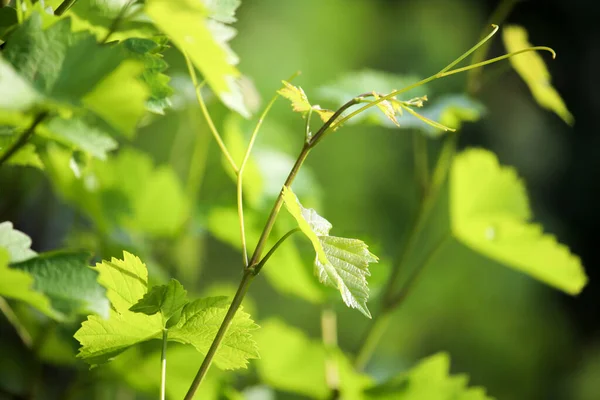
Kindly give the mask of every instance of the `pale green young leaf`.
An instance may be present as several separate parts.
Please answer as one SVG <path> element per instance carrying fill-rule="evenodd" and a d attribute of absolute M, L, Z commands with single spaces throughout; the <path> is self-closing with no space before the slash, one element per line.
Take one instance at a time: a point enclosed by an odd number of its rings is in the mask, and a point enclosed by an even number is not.
<path fill-rule="evenodd" d="M 218 22 L 209 20 L 209 12 L 201 1 L 187 0 L 175 2 L 168 0 L 147 0 L 146 5 L 146 12 L 153 20 L 157 27 L 163 31 L 181 51 L 187 53 L 193 63 L 200 71 L 211 88 L 219 97 L 224 104 L 247 118 L 249 113 L 244 103 L 243 97 L 237 81 L 241 75 L 236 67 L 229 62 L 231 55 L 219 40 L 213 36 L 210 26 L 212 22 L 218 24 Z"/>
<path fill-rule="evenodd" d="M 472 149 L 464 152 L 456 157 L 450 170 L 450 207 L 452 232 L 457 239 L 472 249 L 563 291 L 570 294 L 578 294 L 588 281 L 579 258 L 572 254 L 566 246 L 559 244 L 553 236 L 544 234 L 540 226 L 530 223 L 531 213 L 524 185 L 512 168 L 501 167 L 495 155 L 489 151 L 478 149 Z"/>
<path fill-rule="evenodd" d="M 109 75 L 95 86 L 83 99 L 83 103 L 115 128 L 121 131 L 129 137 L 133 136 L 137 123 L 146 110 L 145 104 L 150 94 L 148 87 L 138 79 L 144 70 L 143 63 L 128 60 L 123 62 Z"/>
<path fill-rule="evenodd" d="M 179 311 L 188 303 L 187 296 L 187 292 L 183 287 L 180 282 L 175 279 L 171 279 L 169 283 L 165 285 L 156 286 L 152 288 L 135 304 L 128 310 L 148 315 L 152 315 L 160 312 L 166 322 L 175 314 Z"/>
<path fill-rule="evenodd" d="M 35 167 L 40 169 L 44 169 L 44 166 L 33 144 L 27 143 L 22 147 L 15 153 L 11 157 L 7 162 L 7 164 L 11 165 L 28 166 Z"/>
<path fill-rule="evenodd" d="M 422 360 L 413 368 L 386 382 L 370 388 L 365 391 L 365 398 L 375 400 L 410 400 L 415 399 L 450 400 L 494 400 L 486 394 L 485 389 L 478 387 L 468 387 L 468 378 L 464 375 L 449 376 L 450 359 L 447 353 L 439 353 Z"/>
<path fill-rule="evenodd" d="M 11 265 L 11 267 L 28 273 L 35 278 L 34 288 L 48 297 L 53 308 L 68 317 L 72 318 L 78 315 L 86 315 L 92 312 L 107 319 L 109 312 L 109 304 L 104 289 L 97 283 L 97 273 L 89 267 L 90 254 L 85 252 L 51 252 L 41 254 L 36 257 Z"/>
<path fill-rule="evenodd" d="M 365 375 L 356 372 L 351 363 L 345 355 L 336 349 L 327 349 L 321 340 L 311 340 L 299 329 L 289 326 L 277 319 L 272 319 L 261 323 L 261 328 L 255 336 L 261 352 L 261 357 L 257 362 L 257 371 L 262 381 L 269 385 L 281 391 L 294 393 L 305 397 L 322 399 L 327 397 L 331 391 L 326 382 L 326 360 L 334 361 L 339 374 L 341 398 L 354 399 L 362 398 L 362 390 L 372 384 L 372 379 Z"/>
<path fill-rule="evenodd" d="M 377 106 L 383 113 L 388 119 L 394 123 L 394 125 L 399 126 L 399 124 L 395 114 L 396 114 L 396 110 L 388 100 L 384 100 L 378 103 L 377 102 Z M 380 97 L 377 93 L 373 91 L 373 98 L 377 101 Z"/>
<path fill-rule="evenodd" d="M 318 92 L 319 97 L 323 99 L 331 102 L 337 107 L 345 103 L 356 96 L 367 93 L 389 93 L 397 89 L 401 89 L 420 80 L 418 77 L 410 75 L 395 75 L 390 73 L 367 69 L 364 70 L 349 72 L 343 75 L 338 79 L 320 88 Z M 358 115 L 349 121 L 349 123 L 363 122 L 367 122 L 385 126 L 395 126 L 386 115 L 383 115 L 374 107 Z M 425 84 L 417 88 L 409 90 L 401 95 L 401 99 L 408 99 L 424 95 L 429 92 Z M 401 125 L 403 128 L 404 124 L 402 121 Z"/>
<path fill-rule="evenodd" d="M 62 315 L 51 307 L 49 299 L 43 294 L 33 289 L 34 282 L 34 278 L 26 272 L 15 269 L 9 267 L 9 252 L 5 249 L 0 247 L 0 275 L 3 279 L 0 279 L 0 296 L 22 301 L 32 306 L 43 313 L 55 319 L 63 319 Z"/>
<path fill-rule="evenodd" d="M 176 325 L 169 330 L 169 340 L 192 344 L 199 352 L 206 354 L 225 316 L 230 305 L 230 301 L 225 297 L 208 297 L 210 298 L 199 299 L 189 303 L 183 308 L 180 319 Z M 222 369 L 246 368 L 248 359 L 259 358 L 257 345 L 252 338 L 251 331 L 258 329 L 258 327 L 246 312 L 240 309 L 236 314 L 229 328 L 222 341 L 218 351 L 214 358 L 215 364 Z"/>
<path fill-rule="evenodd" d="M 106 294 L 112 306 L 109 318 L 105 319 L 94 315 L 89 316 L 74 336 L 81 344 L 78 356 L 91 364 L 99 364 L 107 362 L 131 346 L 155 338 L 160 338 L 164 327 L 161 315 L 154 315 L 150 316 L 129 311 L 130 307 L 137 303 L 147 292 L 148 280 L 147 268 L 139 258 L 125 251 L 123 260 L 113 258 L 109 261 L 104 261 L 96 265 L 96 269 L 99 275 L 98 282 L 106 288 Z"/>
<path fill-rule="evenodd" d="M 81 345 L 78 356 L 91 364 L 98 364 L 107 362 L 132 346 L 148 340 L 162 338 L 163 331 L 167 326 L 167 319 L 180 309 L 184 299 L 184 290 L 179 284 L 172 284 L 172 290 L 166 289 L 167 296 L 159 299 L 151 295 L 142 300 L 148 293 L 148 270 L 138 257 L 125 252 L 123 260 L 114 259 L 97 264 L 96 268 L 99 273 L 98 282 L 105 287 L 112 306 L 108 320 L 91 315 L 74 335 Z M 174 341 L 193 345 L 198 351 L 206 353 L 231 303 L 225 298 L 205 298 L 184 305 L 178 324 L 169 328 L 168 339 Z M 258 357 L 256 346 L 251 337 L 250 331 L 258 328 L 247 314 L 240 311 L 236 315 L 215 357 L 216 365 L 224 369 L 229 369 L 245 367 L 248 358 Z M 160 300 L 160 310 L 164 315 L 156 313 L 149 315 L 153 299 Z M 134 312 L 129 309 L 137 305 L 144 312 Z"/>
<path fill-rule="evenodd" d="M 552 85 L 550 74 L 541 56 L 536 52 L 530 51 L 510 58 L 510 62 L 516 71 L 527 84 L 534 98 L 539 105 L 555 113 L 569 125 L 574 124 L 574 117 L 569 111 L 560 95 Z M 528 41 L 528 33 L 522 26 L 512 25 L 503 28 L 503 38 L 504 44 L 508 52 L 515 52 L 532 46 Z"/>
<path fill-rule="evenodd" d="M 297 248 L 290 240 L 282 245 L 282 250 L 274 253 L 269 260 L 266 267 L 261 271 L 273 287 L 281 293 L 294 295 L 312 303 L 321 303 L 326 299 L 321 286 L 316 283 L 309 269 L 305 267 Z M 216 208 L 211 211 L 208 217 L 207 228 L 213 236 L 239 250 L 241 249 L 239 225 L 236 209 Z M 245 216 L 245 224 L 247 240 L 252 244 L 258 241 L 264 222 L 256 218 L 256 214 L 246 211 Z M 283 233 L 276 231 L 271 236 L 277 238 Z M 268 245 L 275 244 L 272 238 Z"/>
<path fill-rule="evenodd" d="M 237 9 L 241 4 L 241 0 L 202 0 L 207 9 L 211 18 L 217 21 L 224 23 L 232 23 L 238 21 L 235 17 L 235 13 Z"/>
<path fill-rule="evenodd" d="M 8 253 L 10 262 L 15 263 L 23 261 L 34 257 L 38 254 L 30 248 L 32 243 L 32 242 L 29 236 L 13 228 L 13 224 L 8 221 L 4 222 L 0 223 L 0 248 L 4 248 Z"/>
<path fill-rule="evenodd" d="M 285 81 L 282 81 L 285 87 L 277 91 L 281 96 L 287 99 L 291 102 L 292 108 L 294 112 L 300 112 L 302 113 L 307 112 L 311 109 L 311 105 L 304 91 L 301 87 L 297 87 Z"/>
<path fill-rule="evenodd" d="M 296 220 L 301 230 L 310 240 L 316 253 L 315 266 L 315 272 L 321 282 L 340 291 L 343 300 L 347 306 L 357 309 L 370 318 L 370 313 L 366 305 L 369 293 L 366 277 L 370 275 L 367 264 L 377 262 L 378 258 L 368 251 L 368 246 L 360 240 L 329 236 L 329 230 L 333 227 L 327 220 L 317 214 L 315 210 L 304 208 L 289 187 L 283 187 L 283 198 L 287 209 Z"/>

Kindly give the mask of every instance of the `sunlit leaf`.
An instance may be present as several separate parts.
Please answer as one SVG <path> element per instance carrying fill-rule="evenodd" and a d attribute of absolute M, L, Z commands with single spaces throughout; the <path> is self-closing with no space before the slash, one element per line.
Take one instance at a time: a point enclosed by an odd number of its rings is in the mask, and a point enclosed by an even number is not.
<path fill-rule="evenodd" d="M 167 297 L 154 295 L 163 291 L 159 289 L 148 295 L 148 274 L 147 269 L 140 259 L 124 251 L 124 260 L 114 259 L 97 264 L 96 268 L 99 273 L 98 282 L 105 287 L 112 306 L 108 320 L 91 315 L 82 325 L 75 335 L 81 346 L 78 356 L 91 364 L 105 363 L 132 346 L 148 340 L 162 338 L 163 330 L 167 328 L 167 316 L 171 316 L 180 309 L 183 302 L 183 289 L 175 283 L 170 291 L 168 284 L 164 293 Z M 199 351 L 206 353 L 229 307 L 229 301 L 225 298 L 207 298 L 194 301 L 184 306 L 178 324 L 169 328 L 168 339 L 183 343 L 191 344 Z M 238 311 L 215 357 L 216 365 L 224 369 L 242 368 L 246 366 L 247 359 L 257 357 L 256 347 L 249 332 L 257 327 L 246 312 Z M 165 314 L 136 312 L 129 309 L 142 308 L 144 312 L 149 311 L 148 306 L 152 304 L 152 299 L 160 301 L 159 309 Z"/>
<path fill-rule="evenodd" d="M 44 169 L 44 166 L 38 154 L 37 153 L 34 145 L 30 143 L 27 143 L 11 156 L 7 163 L 7 164 L 12 165 L 28 166 L 35 167 L 40 169 Z"/>
<path fill-rule="evenodd" d="M 368 389 L 365 392 L 365 399 L 390 400 L 410 400 L 415 399 L 448 400 L 492 400 L 492 398 L 486 395 L 485 389 L 478 387 L 468 387 L 468 378 L 464 375 L 449 376 L 450 364 L 450 359 L 447 353 L 439 353 L 422 360 L 410 370 L 388 381 Z"/>
<path fill-rule="evenodd" d="M 11 64 L 0 55 L 0 93 L 3 93 L 0 97 L 0 109 L 11 111 L 26 111 L 31 107 L 38 102 L 40 97 L 36 91 L 28 82 L 17 73 Z"/>
<path fill-rule="evenodd" d="M 230 302 L 226 297 L 209 297 L 191 302 L 184 307 L 179 321 L 176 326 L 170 329 L 169 336 L 171 340 L 192 344 L 199 352 L 206 354 L 229 308 Z M 258 327 L 246 312 L 240 309 L 236 314 L 214 358 L 215 364 L 222 369 L 246 368 L 248 359 L 258 358 L 258 347 L 252 338 L 251 331 L 256 330 Z"/>
<path fill-rule="evenodd" d="M 315 210 L 303 208 L 295 195 L 289 187 L 283 187 L 283 197 L 287 209 L 296 220 L 301 230 L 310 240 L 316 253 L 315 266 L 315 272 L 322 283 L 339 290 L 346 305 L 357 309 L 370 318 L 370 313 L 366 305 L 368 299 L 369 291 L 366 278 L 370 274 L 367 264 L 377 262 L 378 258 L 368 251 L 368 246 L 360 240 L 329 236 L 329 230 L 333 227 L 327 220 L 317 214 Z"/>
<path fill-rule="evenodd" d="M 213 91 L 217 94 L 223 103 L 247 118 L 249 113 L 245 105 L 237 80 L 240 76 L 239 71 L 230 62 L 230 53 L 213 35 L 213 31 L 219 22 L 209 19 L 209 12 L 201 1 L 187 0 L 175 2 L 168 0 L 147 0 L 146 5 L 146 11 L 153 20 L 157 27 L 165 33 L 179 49 L 187 53 L 194 64 L 200 71 Z M 212 31 L 210 25 L 214 26 Z"/>
<path fill-rule="evenodd" d="M 525 188 L 514 169 L 500 166 L 495 155 L 487 150 L 474 149 L 464 152 L 456 157 L 450 172 L 450 205 L 452 230 L 456 238 L 472 249 L 563 291 L 573 295 L 579 293 L 588 281 L 579 258 L 570 253 L 567 247 L 558 243 L 554 237 L 543 232 L 540 226 L 530 223 L 531 214 Z"/>
<path fill-rule="evenodd" d="M 161 312 L 165 322 L 168 320 L 188 303 L 187 296 L 187 292 L 177 280 L 171 278 L 170 284 L 157 286 L 152 288 L 135 304 L 128 310 L 148 315 L 152 315 Z"/>
<path fill-rule="evenodd" d="M 285 87 L 277 91 L 283 97 L 290 100 L 292 107 L 293 111 L 298 112 L 307 112 L 311 109 L 311 105 L 305 93 L 302 88 L 293 85 L 285 81 L 282 81 Z"/>
<path fill-rule="evenodd" d="M 526 83 L 536 101 L 543 107 L 554 112 L 568 124 L 571 125 L 575 122 L 573 116 L 568 110 L 563 100 L 551 83 L 551 76 L 541 56 L 536 52 L 531 51 L 509 58 L 513 67 Z M 513 25 L 503 28 L 503 40 L 508 52 L 515 52 L 532 46 L 528 41 L 528 35 L 526 30 L 520 26 Z"/>

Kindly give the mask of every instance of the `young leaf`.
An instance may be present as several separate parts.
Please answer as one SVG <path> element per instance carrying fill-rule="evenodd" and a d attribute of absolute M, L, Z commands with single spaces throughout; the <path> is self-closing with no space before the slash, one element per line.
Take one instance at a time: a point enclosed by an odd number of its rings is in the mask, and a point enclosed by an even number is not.
<path fill-rule="evenodd" d="M 50 317 L 57 319 L 62 319 L 62 315 L 51 307 L 49 299 L 43 294 L 33 289 L 34 280 L 32 276 L 26 272 L 17 270 L 9 267 L 9 254 L 4 248 L 0 248 L 0 275 L 3 279 L 0 279 L 0 296 L 19 300 L 27 303 Z"/>
<path fill-rule="evenodd" d="M 316 253 L 315 266 L 315 271 L 321 282 L 340 291 L 343 300 L 349 307 L 357 309 L 370 318 L 370 313 L 366 305 L 368 299 L 369 291 L 366 278 L 370 274 L 367 264 L 377 262 L 378 258 L 368 251 L 368 246 L 360 240 L 329 236 L 329 230 L 333 227 L 328 221 L 317 214 L 315 210 L 304 208 L 290 188 L 284 186 L 283 193 L 283 198 L 287 209 L 296 220 L 302 231 L 310 240 Z"/>
<path fill-rule="evenodd" d="M 377 106 L 389 120 L 393 122 L 396 126 L 400 126 L 395 116 L 396 112 L 395 108 L 392 105 L 388 100 L 385 100 L 378 103 L 377 102 Z M 373 96 L 375 100 L 377 100 L 381 97 L 374 91 L 373 92 Z"/>
<path fill-rule="evenodd" d="M 219 22 L 208 20 L 209 12 L 201 1 L 187 0 L 175 2 L 168 0 L 147 0 L 146 5 L 146 11 L 158 28 L 162 30 L 179 49 L 187 53 L 195 66 L 199 69 L 209 85 L 225 105 L 246 117 L 250 115 L 244 103 L 243 96 L 237 83 L 240 73 L 230 61 L 230 53 L 223 45 L 223 41 L 216 38 L 211 30 L 210 26 L 218 26 Z M 231 37 L 230 32 L 227 37 Z"/>
<path fill-rule="evenodd" d="M 98 281 L 107 289 L 107 294 L 112 306 L 108 320 L 92 315 L 85 321 L 75 335 L 81 346 L 78 356 L 91 364 L 100 364 L 108 361 L 132 346 L 151 339 L 161 339 L 163 331 L 167 326 L 167 318 L 155 313 L 149 316 L 153 300 L 161 300 L 160 311 L 169 317 L 178 310 L 183 302 L 183 289 L 176 283 L 168 284 L 165 292 L 173 297 L 157 299 L 162 289 L 157 289 L 154 295 L 147 295 L 148 275 L 146 267 L 138 258 L 125 251 L 123 260 L 113 259 L 96 265 L 99 275 Z M 224 298 L 208 298 L 197 300 L 184 306 L 177 325 L 169 328 L 168 340 L 194 345 L 197 350 L 203 352 L 207 351 L 229 307 L 229 302 Z M 248 358 L 256 358 L 256 348 L 249 331 L 257 327 L 246 313 L 238 312 L 215 357 L 216 366 L 229 369 L 245 367 Z M 132 312 L 132 307 L 144 312 Z"/>
<path fill-rule="evenodd" d="M 302 88 L 293 85 L 285 81 L 282 81 L 285 87 L 277 91 L 281 96 L 291 101 L 293 111 L 302 113 L 307 112 L 311 109 L 311 105 L 305 93 Z"/>
<path fill-rule="evenodd" d="M 448 354 L 444 353 L 439 353 L 423 360 L 415 367 L 386 382 L 365 390 L 365 399 L 390 400 L 430 399 L 441 400 L 493 400 L 487 396 L 485 390 L 479 387 L 468 387 L 468 378 L 463 375 L 449 376 L 450 362 Z"/>
<path fill-rule="evenodd" d="M 11 157 L 7 162 L 7 164 L 11 165 L 28 166 L 35 167 L 40 169 L 44 169 L 44 166 L 33 144 L 27 143 L 22 147 L 15 153 Z M 0 146 L 0 152 L 4 148 Z"/>
<path fill-rule="evenodd" d="M 188 303 L 187 296 L 187 292 L 179 282 L 175 279 L 171 279 L 168 285 L 155 286 L 149 291 L 135 304 L 128 309 L 131 311 L 148 315 L 152 315 L 160 312 L 166 322 L 175 314 L 180 310 Z"/>
<path fill-rule="evenodd" d="M 535 100 L 543 107 L 554 112 L 569 125 L 574 124 L 574 118 L 567 108 L 563 100 L 551 83 L 551 76 L 541 56 L 536 52 L 530 51 L 510 58 L 510 62 L 516 71 L 527 84 Z M 508 52 L 515 52 L 532 46 L 528 41 L 528 35 L 526 30 L 520 26 L 513 25 L 503 28 L 503 41 Z"/>
<path fill-rule="evenodd" d="M 196 300 L 186 305 L 182 311 L 180 319 L 175 327 L 169 329 L 169 340 L 192 344 L 199 352 L 206 354 L 229 308 L 230 302 L 226 297 L 210 297 Z M 251 335 L 251 331 L 259 328 L 248 314 L 239 309 L 236 314 L 214 358 L 215 364 L 222 369 L 246 368 L 247 359 L 258 358 L 258 348 Z"/>
<path fill-rule="evenodd" d="M 12 222 L 6 221 L 1 223 L 0 224 L 0 247 L 5 249 L 9 255 L 10 262 L 20 262 L 34 257 L 38 254 L 30 249 L 32 242 L 29 236 L 13 228 Z"/>
<path fill-rule="evenodd" d="M 109 313 L 109 304 L 105 295 L 105 291 L 96 281 L 97 275 L 89 266 L 90 253 L 82 252 L 52 252 L 40 254 L 36 257 L 11 265 L 12 268 L 26 272 L 33 276 L 35 281 L 34 288 L 48 297 L 53 308 L 68 317 L 93 313 L 106 318 Z"/>
<path fill-rule="evenodd" d="M 578 294 L 588 281 L 579 258 L 570 253 L 567 247 L 558 243 L 554 237 L 543 233 L 542 229 L 537 225 L 529 223 L 531 215 L 525 188 L 513 169 L 500 166 L 495 155 L 489 151 L 478 149 L 464 151 L 454 160 L 450 174 L 450 207 L 452 231 L 455 237 L 472 249 L 548 284 L 569 294 Z"/>

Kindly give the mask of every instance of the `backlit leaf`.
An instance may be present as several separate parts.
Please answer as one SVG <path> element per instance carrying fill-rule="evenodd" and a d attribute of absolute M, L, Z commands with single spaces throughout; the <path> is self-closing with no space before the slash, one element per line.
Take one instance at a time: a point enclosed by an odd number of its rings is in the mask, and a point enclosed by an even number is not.
<path fill-rule="evenodd" d="M 187 296 L 187 292 L 177 280 L 171 279 L 168 285 L 164 285 L 156 286 L 151 289 L 135 304 L 128 310 L 148 315 L 152 315 L 161 312 L 165 322 L 168 320 L 188 303 Z"/>
<path fill-rule="evenodd" d="M 277 92 L 283 97 L 291 101 L 293 111 L 298 112 L 304 113 L 310 111 L 311 105 L 305 93 L 302 88 L 293 85 L 285 81 L 282 81 L 285 87 L 281 89 Z"/>
<path fill-rule="evenodd" d="M 179 321 L 176 326 L 169 330 L 169 339 L 191 344 L 202 354 L 206 354 L 229 308 L 230 302 L 226 297 L 209 297 L 191 302 L 184 307 Z M 258 327 L 246 312 L 240 309 L 236 314 L 214 358 L 215 364 L 222 369 L 246 368 L 247 359 L 258 358 L 258 347 L 252 338 L 251 331 L 258 329 Z"/>
<path fill-rule="evenodd" d="M 105 363 L 132 346 L 151 339 L 161 339 L 169 317 L 179 310 L 184 302 L 184 290 L 179 284 L 173 283 L 165 286 L 165 290 L 159 288 L 148 293 L 148 270 L 140 259 L 125 251 L 123 260 L 114 259 L 100 263 L 96 267 L 99 273 L 99 283 L 105 287 L 112 306 L 109 319 L 104 319 L 91 315 L 82 325 L 75 335 L 81 346 L 78 356 L 91 364 Z M 178 323 L 168 329 L 168 340 L 191 344 L 200 352 L 206 353 L 226 313 L 230 303 L 226 298 L 207 298 L 194 301 L 184 306 Z M 247 358 L 257 358 L 256 346 L 249 332 L 257 327 L 246 313 L 239 311 L 234 318 L 228 332 L 215 356 L 216 365 L 224 369 L 242 368 L 246 366 Z M 156 309 L 155 299 L 159 304 L 159 308 L 163 315 L 157 313 L 149 314 Z M 130 311 L 137 308 L 140 312 Z"/>
<path fill-rule="evenodd" d="M 102 160 L 106 159 L 107 153 L 117 148 L 118 144 L 109 134 L 100 129 L 97 125 L 91 126 L 81 118 L 65 119 L 55 117 L 45 124 L 46 132 L 54 139 L 58 141 L 84 151 Z"/>
<path fill-rule="evenodd" d="M 147 0 L 146 5 L 146 11 L 158 28 L 162 30 L 179 49 L 188 54 L 193 63 L 200 71 L 213 91 L 217 94 L 223 103 L 247 118 L 249 113 L 246 107 L 237 81 L 240 77 L 240 73 L 235 66 L 230 63 L 230 55 L 227 50 L 213 35 L 210 25 L 220 24 L 219 22 L 209 20 L 209 11 L 200 1 L 190 0 L 184 0 L 176 2 L 169 0 Z"/>
<path fill-rule="evenodd" d="M 478 387 L 468 387 L 468 378 L 464 375 L 449 376 L 450 364 L 450 359 L 447 353 L 439 353 L 422 360 L 413 368 L 388 381 L 366 390 L 365 399 L 390 400 L 410 400 L 415 399 L 448 400 L 492 400 L 492 398 L 486 395 L 485 389 Z"/>
<path fill-rule="evenodd" d="M 570 126 L 575 122 L 573 116 L 569 111 L 560 95 L 552 85 L 550 74 L 541 56 L 536 52 L 530 51 L 510 58 L 511 64 L 528 86 L 535 100 L 543 107 L 554 112 Z M 503 28 L 503 40 L 508 52 L 514 52 L 532 46 L 528 41 L 528 34 L 526 30 L 520 26 L 513 25 Z"/>
<path fill-rule="evenodd" d="M 362 312 L 367 317 L 372 317 L 366 305 L 368 299 L 369 291 L 366 278 L 370 274 L 367 264 L 377 262 L 378 258 L 368 251 L 368 246 L 360 240 L 329 236 L 329 230 L 333 227 L 327 220 L 317 214 L 315 210 L 303 208 L 295 195 L 289 187 L 284 187 L 283 192 L 284 201 L 288 210 L 298 223 L 299 227 L 312 243 L 316 253 L 315 266 L 315 272 L 321 282 L 340 291 L 345 304 Z"/>
<path fill-rule="evenodd" d="M 456 238 L 474 250 L 531 276 L 569 294 L 578 294 L 588 281 L 579 258 L 570 253 L 567 247 L 558 243 L 554 237 L 543 232 L 540 226 L 530 223 L 531 214 L 525 188 L 513 169 L 500 166 L 495 155 L 489 151 L 478 149 L 472 149 L 464 152 L 455 158 L 450 173 L 450 206 L 452 230 Z"/>

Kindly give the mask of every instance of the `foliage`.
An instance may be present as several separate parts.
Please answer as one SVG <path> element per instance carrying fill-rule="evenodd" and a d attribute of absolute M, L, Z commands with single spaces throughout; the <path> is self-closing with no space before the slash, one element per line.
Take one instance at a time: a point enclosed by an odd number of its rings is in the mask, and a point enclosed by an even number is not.
<path fill-rule="evenodd" d="M 458 67 L 458 63 L 485 47 L 498 28 L 457 59 L 426 79 L 368 69 L 344 73 L 327 84 L 295 86 L 287 79 L 255 123 L 249 120 L 257 102 L 252 84 L 238 69 L 239 58 L 230 46 L 240 0 L 45 1 L 20 0 L 0 9 L 0 181 L 12 173 L 35 177 L 69 216 L 58 215 L 46 223 L 69 220 L 68 228 L 49 243 L 35 243 L 9 221 L 0 222 L 0 309 L 41 372 L 43 363 L 65 365 L 78 373 L 66 396 L 94 396 L 94 390 L 108 383 L 150 395 L 178 398 L 250 398 L 254 392 L 269 397 L 278 392 L 321 399 L 490 399 L 482 388 L 468 386 L 466 375 L 449 375 L 450 357 L 445 352 L 383 371 L 363 370 L 381 340 L 386 321 L 399 309 L 428 264 L 449 264 L 466 253 L 478 256 L 481 269 L 492 263 L 504 265 L 566 293 L 578 295 L 588 282 L 580 258 L 534 223 L 525 186 L 513 168 L 501 166 L 493 152 L 479 148 L 455 152 L 456 131 L 486 115 L 483 99 L 454 89 L 442 95 L 432 95 L 433 81 L 509 58 L 539 104 L 572 125 L 573 117 L 550 82 L 550 74 L 538 52 L 551 48 L 530 46 L 524 28 L 509 25 L 503 32 L 507 55 Z M 305 166 L 304 162 L 325 137 L 360 122 L 380 127 L 399 129 L 396 140 L 411 139 L 416 179 L 405 179 L 405 164 L 398 170 L 385 169 L 394 180 L 352 197 L 350 186 L 359 186 L 364 169 L 379 163 L 388 148 L 370 156 L 367 147 L 346 152 L 351 135 L 336 134 L 340 148 L 323 146 L 325 163 Z M 361 230 L 370 217 L 352 211 L 335 223 L 338 232 L 360 231 L 382 256 L 382 265 L 368 267 L 379 260 L 362 240 L 329 235 L 332 224 L 302 202 L 321 210 L 318 176 L 335 173 L 335 160 L 347 163 L 339 177 L 341 190 L 324 191 L 345 205 L 327 208 L 334 215 L 364 198 L 373 209 L 380 193 L 397 190 L 416 204 L 413 208 L 399 201 L 393 208 L 408 210 L 413 226 L 379 239 L 381 229 Z M 280 96 L 304 119 L 304 131 L 290 138 L 267 114 Z M 367 319 L 354 321 L 351 329 L 338 329 L 336 316 L 346 317 L 344 305 L 373 320 L 353 355 L 338 344 Z M 230 274 L 232 262 L 226 244 L 242 256 L 239 286 L 207 285 L 206 275 Z M 292 326 L 317 314 L 321 311 L 321 339 Z M 246 297 L 254 280 L 264 275 L 268 284 L 256 291 L 260 306 Z M 284 302 L 286 323 L 269 312 Z M 26 204 L 18 195 L 22 183 L 13 178 L 15 203 Z M 17 387 L 15 397 L 35 398 L 36 382 L 23 397 Z M 216 140 L 220 154 L 209 151 L 209 133 Z M 391 226 L 410 225 L 385 214 Z M 255 369 L 235 375 L 224 371 L 250 367 Z M 308 240 L 293 241 L 298 231 Z M 327 105 L 327 109 L 309 100 L 309 96 Z M 76 361 L 73 338 L 80 344 Z M 201 110 L 191 107 L 193 94 Z M 78 387 L 94 381 L 92 390 Z M 89 372 L 80 360 L 96 368 Z M 298 304 L 308 303 L 310 314 Z M 189 79 L 181 76 L 187 65 Z M 13 189 L 2 186 L 4 196 Z"/>

